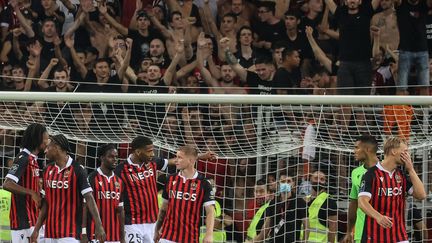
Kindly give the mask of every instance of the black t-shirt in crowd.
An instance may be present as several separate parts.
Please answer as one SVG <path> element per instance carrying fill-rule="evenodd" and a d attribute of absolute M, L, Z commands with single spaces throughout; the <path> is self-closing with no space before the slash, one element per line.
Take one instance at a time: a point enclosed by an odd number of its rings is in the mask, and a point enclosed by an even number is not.
<path fill-rule="evenodd" d="M 294 197 L 282 202 L 277 198 L 272 201 L 266 211 L 266 216 L 271 218 L 270 227 L 271 231 L 268 238 L 267 242 L 272 242 L 276 243 L 281 242 L 300 242 L 300 234 L 302 227 L 302 220 L 307 217 L 307 209 L 305 201 L 301 198 Z"/>
<path fill-rule="evenodd" d="M 335 14 L 335 20 L 338 25 L 340 35 L 339 44 L 339 61 L 370 61 L 372 48 L 370 34 L 370 22 L 373 15 L 374 11 L 370 2 L 363 2 L 357 14 L 349 14 L 347 6 L 337 7 Z"/>
<path fill-rule="evenodd" d="M 128 38 L 134 39 L 133 40 L 132 49 L 131 62 L 130 62 L 132 67 L 135 67 L 139 65 L 141 61 L 144 57 L 149 56 L 150 43 L 153 39 L 158 38 L 159 38 L 163 40 L 161 35 L 156 33 L 152 28 L 149 28 L 149 34 L 148 36 L 144 36 L 140 34 L 137 30 L 132 29 L 128 29 Z"/>
<path fill-rule="evenodd" d="M 251 94 L 257 94 L 264 95 L 275 94 L 275 88 L 274 90 L 275 85 L 273 81 L 274 80 L 262 80 L 255 72 L 247 71 L 247 78 L 246 76 L 247 85 L 251 88 L 249 92 Z"/>
<path fill-rule="evenodd" d="M 278 68 L 274 76 L 273 80 L 274 86 L 275 88 L 279 88 L 287 91 L 287 94 L 292 94 L 296 93 L 296 90 L 292 89 L 285 89 L 288 88 L 292 88 L 299 87 L 299 86 L 301 79 L 301 74 L 299 69 L 296 69 L 292 71 L 288 71 L 288 70 L 282 67 Z"/>
<path fill-rule="evenodd" d="M 253 29 L 254 29 L 259 37 L 259 41 L 264 41 L 274 43 L 278 41 L 282 40 L 282 36 L 283 36 L 286 30 L 285 25 L 283 21 L 280 21 L 275 24 L 271 25 L 265 22 L 263 22 L 257 21 L 254 25 Z"/>
<path fill-rule="evenodd" d="M 428 49 L 426 37 L 426 17 L 428 10 L 428 8 L 425 1 L 421 1 L 416 5 L 412 5 L 407 2 L 407 0 L 403 0 L 400 6 L 396 7 L 397 20 L 400 36 L 399 50 L 416 52 L 423 51 L 427 51 Z"/>
<path fill-rule="evenodd" d="M 283 40 L 290 49 L 298 50 L 301 60 L 305 59 L 312 59 L 314 58 L 312 49 L 309 43 L 305 34 L 302 30 L 299 30 L 295 39 L 290 39 L 286 34 L 283 36 Z"/>
<path fill-rule="evenodd" d="M 81 83 L 79 87 L 77 88 L 77 92 L 94 92 L 115 93 L 120 93 L 122 92 L 121 87 L 121 83 L 117 74 L 111 75 L 108 80 L 107 83 L 99 83 L 98 84 L 96 75 L 93 70 L 89 70 L 84 80 L 85 82 L 86 83 Z"/>

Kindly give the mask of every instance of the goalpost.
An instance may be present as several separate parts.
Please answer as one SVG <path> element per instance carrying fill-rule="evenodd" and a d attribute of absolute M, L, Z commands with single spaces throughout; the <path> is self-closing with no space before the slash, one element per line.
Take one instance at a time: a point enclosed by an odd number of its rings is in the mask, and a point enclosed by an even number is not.
<path fill-rule="evenodd" d="M 221 217 L 233 217 L 233 238 L 247 235 L 247 225 L 254 210 L 256 181 L 265 178 L 269 188 L 278 192 L 277 184 L 273 180 L 287 177 L 297 183 L 293 190 L 305 196 L 310 190 L 308 173 L 317 170 L 323 171 L 327 177 L 329 192 L 336 201 L 338 208 L 338 236 L 345 234 L 347 205 L 350 188 L 350 172 L 359 164 L 354 160 L 352 152 L 356 138 L 364 134 L 373 135 L 379 142 L 381 152 L 383 140 L 389 135 L 402 136 L 409 139 L 410 149 L 416 169 L 429 193 L 431 180 L 429 164 L 432 141 L 429 121 L 432 97 L 416 96 L 303 96 L 215 95 L 176 94 L 136 94 L 29 92 L 0 92 L 0 152 L 2 156 L 2 181 L 6 172 L 6 161 L 12 159 L 16 153 L 22 131 L 29 123 L 38 122 L 44 124 L 52 134 L 62 133 L 70 139 L 74 156 L 90 170 L 97 167 L 97 147 L 102 143 L 118 143 L 121 160 L 129 153 L 128 143 L 138 134 L 152 138 L 160 156 L 174 157 L 176 147 L 186 144 L 192 144 L 202 152 L 210 150 L 219 154 L 216 161 L 197 162 L 198 169 L 215 180 L 218 198 L 224 213 Z M 431 205 L 427 202 L 414 202 L 422 211 L 424 222 Z"/>

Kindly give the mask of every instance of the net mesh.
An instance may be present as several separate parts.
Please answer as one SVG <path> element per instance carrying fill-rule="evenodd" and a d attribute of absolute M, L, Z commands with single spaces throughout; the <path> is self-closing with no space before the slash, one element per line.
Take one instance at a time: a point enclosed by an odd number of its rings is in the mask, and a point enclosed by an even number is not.
<path fill-rule="evenodd" d="M 156 103 L 141 103 L 25 102 L 0 102 L 0 151 L 2 158 L 2 180 L 7 170 L 7 164 L 17 154 L 23 129 L 29 124 L 35 122 L 42 123 L 53 133 L 62 133 L 71 140 L 74 157 L 90 170 L 97 168 L 97 147 L 102 143 L 112 142 L 118 144 L 120 159 L 125 159 L 130 152 L 129 143 L 136 135 L 143 135 L 151 138 L 157 147 L 157 155 L 169 158 L 174 157 L 175 149 L 184 144 L 193 144 L 202 152 L 210 150 L 219 154 L 215 161 L 198 161 L 197 168 L 215 181 L 216 197 L 222 207 L 222 213 L 219 217 L 225 221 L 224 228 L 228 241 L 242 242 L 247 239 L 248 229 L 259 207 L 257 198 L 261 198 L 257 181 L 264 180 L 267 189 L 266 198 L 267 202 L 274 198 L 279 198 L 280 182 L 292 183 L 292 194 L 296 193 L 300 199 L 307 198 L 312 191 L 309 172 L 317 170 L 324 172 L 328 185 L 328 190 L 337 210 L 333 212 L 329 210 L 326 214 L 327 218 L 336 217 L 336 238 L 342 239 L 346 231 L 348 196 L 351 184 L 349 177 L 351 172 L 359 164 L 353 159 L 352 151 L 355 140 L 360 134 L 370 134 L 376 137 L 381 145 L 385 137 L 392 134 L 409 138 L 411 151 L 417 171 L 428 189 L 430 184 L 430 140 L 429 106 L 409 106 L 405 105 L 377 106 L 283 105 L 194 104 Z M 413 202 L 422 212 L 423 220 L 428 228 L 432 228 L 429 222 L 430 207 L 429 202 Z M 303 208 L 297 208 L 292 214 L 292 220 L 301 220 L 301 214 L 307 212 L 309 207 L 306 203 Z M 301 223 L 284 232 L 286 243 L 290 232 L 302 232 Z M 273 239 L 277 223 L 268 227 L 267 239 Z M 286 215 L 288 210 L 278 211 L 279 207 L 275 207 L 275 215 Z M 261 221 L 257 227 L 257 234 L 263 225 Z M 173 173 L 176 169 L 170 168 L 168 172 Z"/>

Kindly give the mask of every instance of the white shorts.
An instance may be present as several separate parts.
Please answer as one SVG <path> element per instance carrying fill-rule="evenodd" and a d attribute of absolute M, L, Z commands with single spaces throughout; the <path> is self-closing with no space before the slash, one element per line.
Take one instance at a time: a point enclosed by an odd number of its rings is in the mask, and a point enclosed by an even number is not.
<path fill-rule="evenodd" d="M 149 223 L 147 224 L 138 224 L 126 225 L 124 226 L 125 230 L 125 239 L 126 243 L 153 243 L 155 226 L 157 224 L 153 223 Z"/>
<path fill-rule="evenodd" d="M 161 239 L 160 238 L 159 243 L 175 243 L 177 242 L 167 240 L 165 239 Z"/>
<path fill-rule="evenodd" d="M 45 238 L 44 243 L 80 243 L 80 241 L 74 238 L 70 237 L 65 237 L 67 238 L 60 238 L 56 239 L 50 238 Z"/>
<path fill-rule="evenodd" d="M 11 230 L 11 233 L 12 243 L 28 243 L 32 233 L 33 233 L 34 227 L 34 226 L 27 229 L 17 230 Z M 44 234 L 44 226 L 42 226 L 39 232 L 39 237 L 38 242 L 43 242 Z"/>

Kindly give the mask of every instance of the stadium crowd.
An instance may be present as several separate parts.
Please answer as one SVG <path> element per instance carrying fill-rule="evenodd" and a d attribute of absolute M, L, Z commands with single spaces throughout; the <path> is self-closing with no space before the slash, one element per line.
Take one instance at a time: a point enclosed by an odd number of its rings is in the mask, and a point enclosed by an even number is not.
<path fill-rule="evenodd" d="M 269 1 L 247 0 L 186 0 L 182 1 L 116 0 L 99 1 L 85 0 L 11 0 L 3 2 L 0 14 L 1 44 L 0 58 L 1 66 L 0 91 L 97 92 L 126 93 L 254 94 L 271 95 L 281 94 L 354 95 L 428 95 L 432 69 L 432 14 L 432 0 L 349 0 L 338 2 L 331 0 L 281 0 Z M 213 105 L 204 108 L 175 106 L 155 107 L 145 104 L 122 107 L 114 104 L 102 107 L 88 104 L 47 104 L 35 103 L 19 106 L 10 103 L 0 108 L 5 117 L 15 109 L 23 109 L 17 113 L 26 114 L 36 121 L 56 121 L 54 126 L 98 134 L 95 130 L 108 127 L 115 132 L 127 121 L 129 129 L 163 126 L 163 135 L 171 140 L 195 145 L 201 150 L 219 147 L 231 148 L 240 138 L 247 144 L 256 144 L 253 111 L 243 109 Z M 218 159 L 217 164 L 198 162 L 198 169 L 213 173 L 216 198 L 225 198 L 223 209 L 218 216 L 226 220 L 218 226 L 228 232 L 228 240 L 241 242 L 263 236 L 258 233 L 265 217 L 259 223 L 253 220 L 258 210 L 280 191 L 306 196 L 323 189 L 314 189 L 309 182 L 327 184 L 329 173 L 306 168 L 304 179 L 292 173 L 269 174 L 265 179 L 256 181 L 255 161 L 250 159 L 231 161 Z M 408 139 L 413 112 L 412 106 L 385 106 L 383 112 L 386 117 L 384 131 L 389 134 L 396 123 L 400 135 Z M 72 149 L 79 161 L 91 168 L 96 168 L 96 146 L 87 146 L 77 143 Z M 16 131 L 2 130 L 3 157 L 13 158 L 16 153 Z M 337 204 L 330 199 L 319 220 L 335 234 Z M 125 160 L 130 152 L 127 145 L 119 145 L 119 157 Z M 298 210 L 294 222 L 299 225 L 308 212 Z M 341 119 L 348 128 L 351 111 L 343 111 Z M 304 201 L 296 201 L 292 209 L 306 208 Z M 93 163 L 78 157 L 93 154 Z M 286 240 L 300 237 L 287 233 Z M 56 119 L 61 108 L 62 119 Z M 241 120 L 232 119 L 242 113 Z M 222 141 L 215 141 L 214 137 L 223 137 Z M 268 214 L 278 214 L 267 209 Z M 257 223 L 251 230 L 251 222 Z M 249 201 L 243 198 L 258 198 Z"/>

